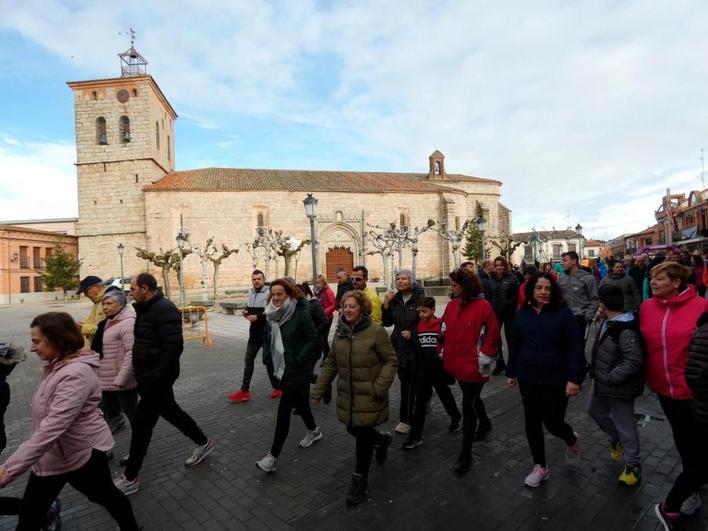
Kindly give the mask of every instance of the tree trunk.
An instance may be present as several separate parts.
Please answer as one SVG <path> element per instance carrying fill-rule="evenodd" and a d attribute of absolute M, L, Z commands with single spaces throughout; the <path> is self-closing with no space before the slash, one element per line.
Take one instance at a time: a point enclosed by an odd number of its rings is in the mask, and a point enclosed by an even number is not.
<path fill-rule="evenodd" d="M 171 293 L 170 292 L 169 274 L 170 268 L 168 267 L 162 267 L 163 290 L 165 297 L 170 298 Z"/>
<path fill-rule="evenodd" d="M 218 293 L 217 292 L 218 281 L 219 269 L 220 265 L 219 264 L 215 262 L 213 266 L 214 267 L 213 282 L 213 295 L 214 301 L 216 301 Z"/>
<path fill-rule="evenodd" d="M 202 297 L 203 301 L 208 301 L 208 286 L 207 282 L 208 268 L 208 262 L 206 259 L 202 259 L 201 269 L 202 269 L 201 281 L 202 285 Z"/>
<path fill-rule="evenodd" d="M 291 266 L 292 256 L 286 255 L 284 255 L 284 276 L 290 276 L 290 270 Z"/>
<path fill-rule="evenodd" d="M 63 297 L 65 306 L 68 302 L 67 293 L 67 290 L 64 288 L 62 288 L 63 292 Z"/>
<path fill-rule="evenodd" d="M 388 287 L 390 279 L 389 278 L 390 274 L 387 257 L 386 258 L 385 254 L 381 253 L 382 260 L 383 264 L 383 282 L 386 287 Z"/>
<path fill-rule="evenodd" d="M 412 272 L 414 277 L 416 277 L 417 261 L 418 248 L 413 248 L 412 251 Z"/>
<path fill-rule="evenodd" d="M 265 259 L 265 277 L 269 282 L 270 278 L 270 258 L 268 250 L 266 248 L 265 256 L 264 261 Z"/>

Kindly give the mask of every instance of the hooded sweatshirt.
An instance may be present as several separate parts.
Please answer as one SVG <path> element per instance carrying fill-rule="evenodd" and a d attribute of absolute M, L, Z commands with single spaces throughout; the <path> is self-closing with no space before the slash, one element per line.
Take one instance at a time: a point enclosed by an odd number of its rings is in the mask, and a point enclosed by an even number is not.
<path fill-rule="evenodd" d="M 85 349 L 65 359 L 45 362 L 42 378 L 32 400 L 32 436 L 20 445 L 4 464 L 8 474 L 0 482 L 0 487 L 4 487 L 29 468 L 38 476 L 52 476 L 77 470 L 87 463 L 93 449 L 106 452 L 113 447 L 114 442 L 109 429 L 98 408 L 101 397 L 100 386 L 97 371 L 99 364 L 98 354 Z"/>

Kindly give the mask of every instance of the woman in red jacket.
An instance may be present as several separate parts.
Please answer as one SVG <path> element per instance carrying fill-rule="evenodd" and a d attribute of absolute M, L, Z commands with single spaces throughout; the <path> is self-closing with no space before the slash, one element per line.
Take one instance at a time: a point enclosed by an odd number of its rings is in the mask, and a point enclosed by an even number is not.
<path fill-rule="evenodd" d="M 463 418 L 463 437 L 462 450 L 455 466 L 455 472 L 462 474 L 467 472 L 471 465 L 471 450 L 478 426 L 478 416 L 480 423 L 480 430 L 487 432 L 492 428 L 479 393 L 489 378 L 491 368 L 501 344 L 500 330 L 491 304 L 483 298 L 481 281 L 475 274 L 466 269 L 455 269 L 449 276 L 454 297 L 448 304 L 442 318 L 444 330 L 443 362 L 445 370 L 457 380 L 463 394 L 462 410 Z M 479 340 L 484 329 L 484 338 L 481 346 L 478 350 Z"/>
<path fill-rule="evenodd" d="M 674 441 L 682 462 L 682 469 L 664 502 L 656 504 L 655 511 L 665 530 L 681 529 L 681 514 L 693 514 L 701 503 L 697 490 L 708 481 L 708 460 L 706 456 L 704 443 L 696 436 L 692 406 L 692 393 L 686 382 L 685 373 L 690 342 L 698 320 L 703 312 L 708 311 L 708 301 L 697 296 L 694 286 L 688 285 L 690 270 L 678 263 L 666 261 L 652 268 L 650 284 L 652 297 L 641 304 L 639 318 L 641 332 L 647 349 L 646 372 L 647 386 L 656 393 L 663 410 L 671 426 Z"/>

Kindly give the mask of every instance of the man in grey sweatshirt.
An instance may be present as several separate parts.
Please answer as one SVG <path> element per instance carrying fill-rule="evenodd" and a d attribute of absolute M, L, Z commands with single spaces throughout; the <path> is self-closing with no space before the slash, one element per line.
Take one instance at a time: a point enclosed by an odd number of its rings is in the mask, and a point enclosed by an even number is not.
<path fill-rule="evenodd" d="M 599 307 L 598 288 L 594 276 L 579 267 L 579 256 L 574 250 L 561 254 L 564 272 L 559 278 L 558 282 L 566 302 L 573 313 L 579 326 L 581 336 L 585 342 L 587 325 L 592 321 Z"/>

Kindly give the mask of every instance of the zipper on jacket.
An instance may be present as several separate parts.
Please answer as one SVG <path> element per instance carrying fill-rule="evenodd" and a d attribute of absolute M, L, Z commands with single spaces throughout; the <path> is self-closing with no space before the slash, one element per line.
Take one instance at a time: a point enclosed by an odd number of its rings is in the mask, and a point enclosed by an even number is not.
<path fill-rule="evenodd" d="M 349 356 L 348 354 L 349 362 L 349 387 L 350 405 L 349 416 L 350 414 L 349 423 L 350 427 L 353 427 L 353 408 L 354 392 L 353 388 L 352 365 L 352 357 L 353 337 L 353 333 L 352 336 L 349 340 Z"/>
<path fill-rule="evenodd" d="M 664 366 L 665 374 L 669 387 L 669 392 L 671 397 L 675 399 L 674 394 L 673 387 L 670 376 L 668 361 L 668 351 L 666 341 L 666 327 L 670 310 L 671 309 L 667 306 L 664 317 L 662 323 L 661 333 L 662 345 L 664 361 Z"/>

